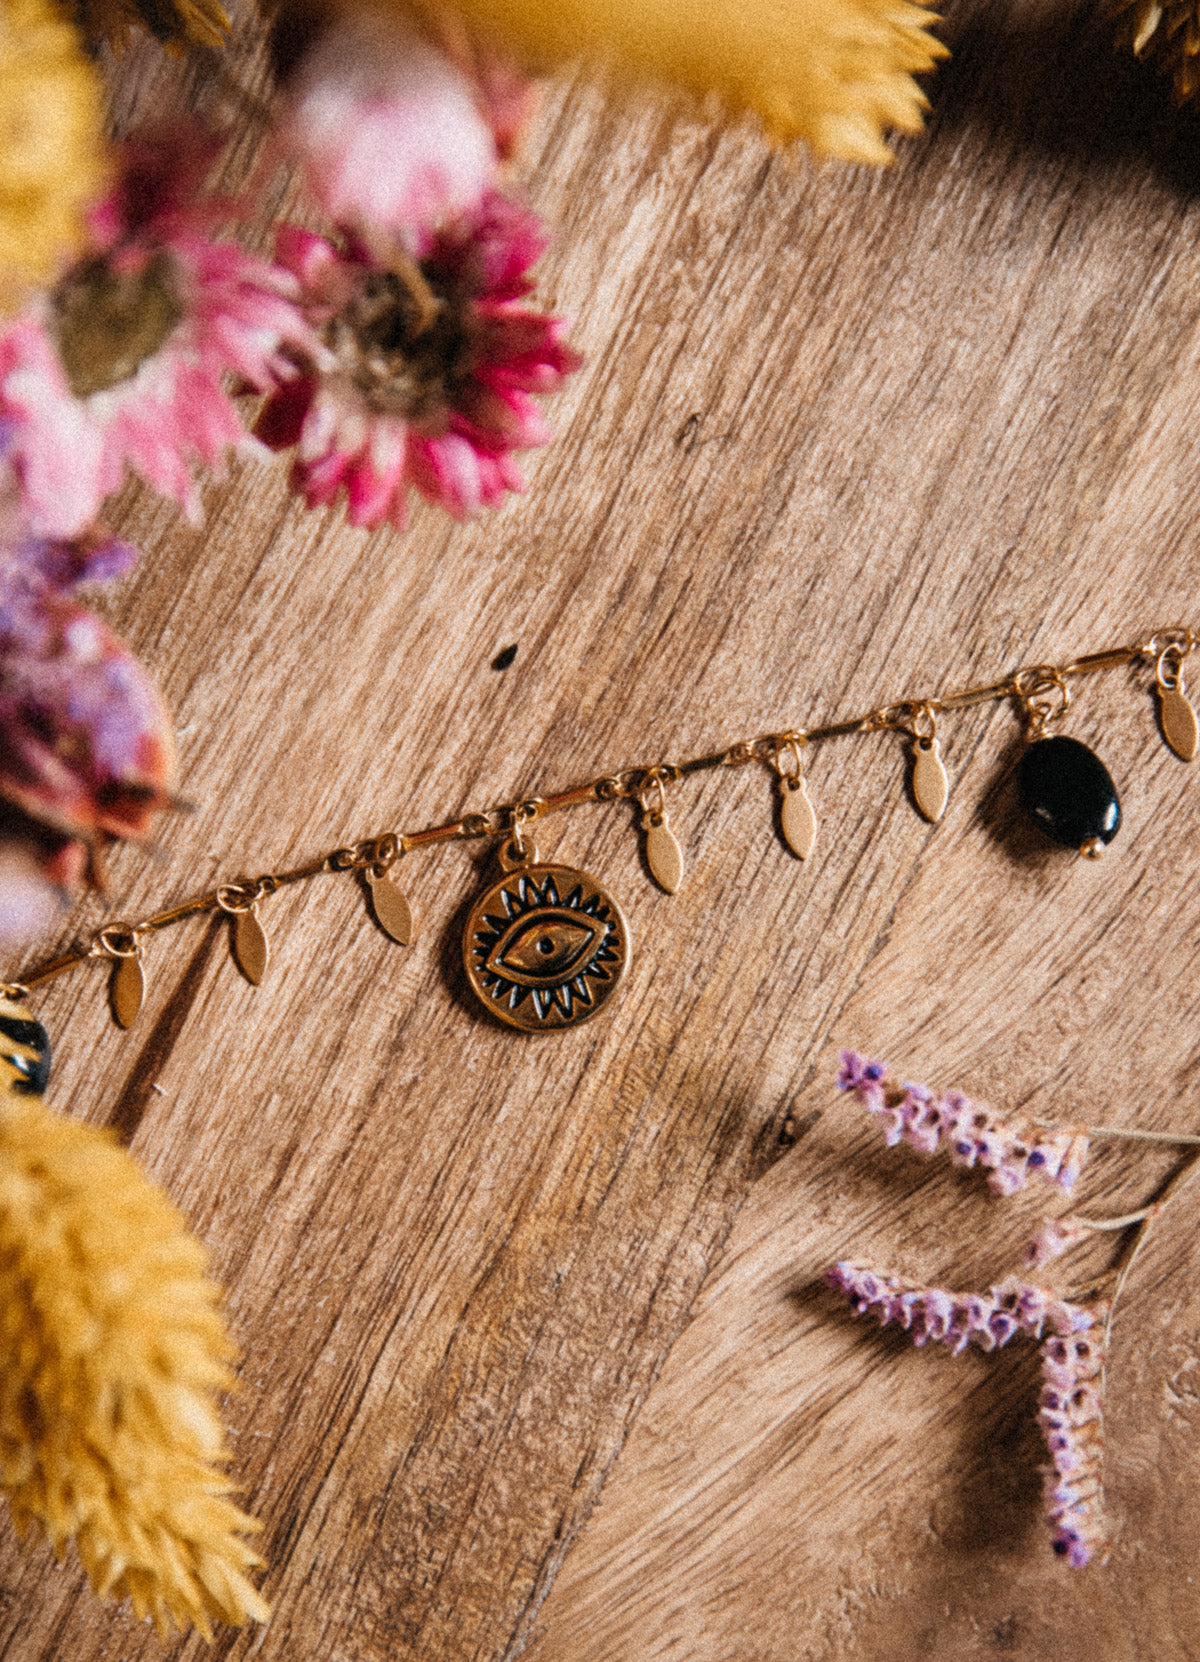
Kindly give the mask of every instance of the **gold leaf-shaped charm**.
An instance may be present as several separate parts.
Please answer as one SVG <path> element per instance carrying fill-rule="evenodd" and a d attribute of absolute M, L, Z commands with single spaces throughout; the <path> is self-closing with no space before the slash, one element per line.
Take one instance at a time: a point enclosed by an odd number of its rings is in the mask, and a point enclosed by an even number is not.
<path fill-rule="evenodd" d="M 666 892 L 672 894 L 678 890 L 683 878 L 683 855 L 679 844 L 667 821 L 666 815 L 657 815 L 647 826 L 646 857 L 651 874 L 660 887 Z"/>
<path fill-rule="evenodd" d="M 1191 762 L 1196 756 L 1198 744 L 1198 726 L 1196 712 L 1180 684 L 1160 688 L 1160 720 L 1163 736 L 1169 747 L 1185 762 Z"/>
<path fill-rule="evenodd" d="M 123 1029 L 128 1029 L 136 1018 L 142 1006 L 145 990 L 145 979 L 140 958 L 136 953 L 118 958 L 109 989 L 113 1016 L 119 1026 Z"/>
<path fill-rule="evenodd" d="M 251 907 L 233 914 L 232 931 L 232 946 L 234 957 L 241 972 L 250 983 L 256 986 L 261 983 L 269 962 L 269 943 L 257 915 L 257 907 Z"/>
<path fill-rule="evenodd" d="M 920 738 L 916 744 L 912 777 L 912 791 L 918 810 L 930 822 L 937 823 L 943 815 L 948 798 L 949 782 L 940 752 L 940 743 L 936 737 Z"/>
<path fill-rule="evenodd" d="M 372 904 L 377 922 L 387 935 L 403 947 L 409 945 L 415 935 L 416 923 L 410 904 L 403 890 L 388 874 L 376 878 L 368 868 L 367 879 L 371 889 Z"/>
<path fill-rule="evenodd" d="M 807 858 L 814 845 L 817 828 L 816 816 L 802 776 L 791 776 L 780 779 L 782 793 L 781 826 L 785 841 L 794 854 L 802 860 Z"/>

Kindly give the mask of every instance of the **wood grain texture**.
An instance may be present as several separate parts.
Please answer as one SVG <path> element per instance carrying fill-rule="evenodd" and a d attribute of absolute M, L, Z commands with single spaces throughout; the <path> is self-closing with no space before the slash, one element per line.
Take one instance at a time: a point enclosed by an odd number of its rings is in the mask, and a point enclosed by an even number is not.
<path fill-rule="evenodd" d="M 1146 688 L 1118 673 L 1082 689 L 1069 731 L 1100 749 L 1123 794 L 1126 828 L 1097 867 L 1050 850 L 1019 822 L 1010 781 L 1019 733 L 1009 710 L 972 710 L 941 724 L 951 799 L 936 829 L 909 802 L 905 746 L 893 735 L 826 745 L 804 757 L 821 833 L 803 866 L 777 838 L 778 795 L 766 770 L 704 776 L 670 794 L 688 875 L 674 898 L 650 883 L 631 805 L 599 805 L 539 826 L 541 856 L 586 866 L 619 895 L 633 931 L 634 963 L 618 1007 L 578 1031 L 525 1038 L 490 1024 L 462 984 L 458 932 L 491 858 L 473 844 L 405 860 L 402 880 L 423 924 L 408 950 L 384 937 L 355 878 L 330 879 L 262 902 L 272 969 L 258 990 L 235 972 L 225 921 L 194 922 L 147 945 L 148 1006 L 125 1036 L 109 1022 L 100 970 L 57 984 L 38 1005 L 58 1043 L 52 1103 L 118 1129 L 210 1245 L 246 1358 L 231 1413 L 242 1496 L 266 1521 L 268 1629 L 170 1645 L 89 1598 L 76 1565 L 0 1540 L 2 1662 L 261 1656 L 307 1662 L 697 1660 L 990 1655 L 1176 1659 L 1195 1654 L 1200 1327 L 1188 1206 L 1140 1264 L 1113 1357 L 1110 1478 L 1118 1535 L 1110 1568 L 1073 1578 L 1050 1561 L 1038 1512 L 1030 1358 L 930 1358 L 853 1324 L 812 1285 L 827 1260 L 851 1252 L 965 1282 L 1002 1270 L 1037 1204 L 993 1205 L 964 1177 L 885 1151 L 828 1084 L 839 1042 L 880 1050 L 903 1072 L 1031 1108 L 1148 1125 L 1197 1121 L 1197 778 L 1162 745 Z M 111 516 L 146 558 L 107 608 L 161 678 L 178 716 L 185 790 L 199 811 L 166 827 L 160 859 L 129 849 L 113 860 L 111 908 L 84 902 L 68 935 L 389 826 L 428 823 L 497 800 L 1124 639 L 1148 624 L 1200 617 L 1193 452 L 1200 408 L 1197 134 L 1070 4 L 972 2 L 955 10 L 932 130 L 883 175 L 773 157 L 750 129 L 717 130 L 665 98 L 556 83 L 523 158 L 531 199 L 559 228 L 540 292 L 574 317 L 589 363 L 552 411 L 559 437 L 532 465 L 529 497 L 465 529 L 421 508 L 407 536 L 366 535 L 290 501 L 281 468 L 250 462 L 207 490 L 204 529 L 131 488 Z M 179 72 L 147 49 L 124 67 L 123 112 L 159 108 Z M 1129 1193 L 1131 1161 L 1105 1154 L 1095 1191 Z M 235 61 L 253 86 L 258 46 L 246 24 Z"/>

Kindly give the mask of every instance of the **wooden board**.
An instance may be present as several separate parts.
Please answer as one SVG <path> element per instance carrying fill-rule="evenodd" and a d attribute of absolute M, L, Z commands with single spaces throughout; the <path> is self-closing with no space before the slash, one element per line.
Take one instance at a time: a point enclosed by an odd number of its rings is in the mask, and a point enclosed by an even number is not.
<path fill-rule="evenodd" d="M 477 1013 L 456 969 L 464 911 L 491 867 L 478 844 L 405 861 L 424 927 L 407 951 L 379 933 L 354 878 L 327 879 L 263 905 L 273 964 L 256 991 L 231 966 L 224 925 L 189 924 L 148 946 L 149 1005 L 126 1036 L 108 1022 L 100 972 L 58 983 L 39 1004 L 57 1040 L 54 1104 L 119 1129 L 209 1242 L 246 1358 L 231 1414 L 242 1495 L 266 1520 L 268 1629 L 170 1645 L 88 1597 L 76 1565 L 0 1540 L 3 1662 L 259 1656 L 307 1662 L 688 1657 L 706 1662 L 989 1655 L 1172 1659 L 1194 1654 L 1199 1315 L 1186 1209 L 1140 1265 L 1118 1328 L 1109 1427 L 1115 1550 L 1110 1568 L 1073 1577 L 1050 1560 L 1038 1507 L 1031 1357 L 934 1358 L 855 1326 L 813 1284 L 831 1257 L 877 1254 L 914 1273 L 969 1282 L 1005 1269 L 1038 1205 L 991 1203 L 972 1181 L 881 1148 L 829 1083 L 841 1042 L 881 1051 L 904 1073 L 1041 1111 L 1149 1125 L 1196 1124 L 1197 780 L 1158 740 L 1145 678 L 1117 673 L 1082 688 L 1069 731 L 1100 749 L 1122 790 L 1127 827 L 1100 866 L 1051 852 L 1020 825 L 1009 780 L 1020 728 L 999 706 L 943 721 L 951 805 L 936 830 L 906 800 L 904 745 L 893 735 L 826 745 L 808 763 L 820 837 L 804 867 L 780 845 L 766 771 L 711 773 L 671 794 L 689 875 L 673 899 L 651 887 L 629 805 L 594 806 L 539 827 L 542 851 L 593 870 L 626 906 L 635 960 L 620 1007 L 574 1033 L 521 1039 Z M 522 162 L 533 202 L 559 229 L 540 293 L 571 315 L 590 363 L 553 408 L 557 442 L 531 464 L 529 496 L 465 529 L 422 507 L 407 536 L 367 535 L 290 502 L 281 467 L 249 462 L 207 489 L 203 531 L 133 488 L 111 516 L 146 556 L 107 609 L 155 668 L 178 714 L 185 790 L 198 810 L 165 828 L 160 859 L 129 849 L 113 860 L 111 908 L 84 902 L 65 938 L 235 876 L 526 793 L 1126 639 L 1157 623 L 1199 619 L 1194 448 L 1200 402 L 1195 131 L 1073 6 L 971 2 L 955 13 L 933 128 L 884 175 L 773 157 L 751 129 L 718 130 L 659 95 L 611 94 L 582 78 L 555 83 Z M 178 72 L 144 50 L 124 69 L 127 108 L 158 109 Z M 1106 1155 L 1092 1179 L 1097 1201 L 1135 1190 L 1132 1160 Z M 246 25 L 234 64 L 255 87 L 255 35 Z"/>

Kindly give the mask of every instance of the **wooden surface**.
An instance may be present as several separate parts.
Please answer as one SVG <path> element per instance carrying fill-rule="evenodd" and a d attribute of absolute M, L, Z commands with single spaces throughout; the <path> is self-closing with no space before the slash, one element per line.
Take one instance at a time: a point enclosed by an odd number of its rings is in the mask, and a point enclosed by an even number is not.
<path fill-rule="evenodd" d="M 101 974 L 76 974 L 39 1001 L 58 1044 L 53 1104 L 120 1129 L 210 1245 L 246 1359 L 231 1413 L 242 1494 L 264 1520 L 272 1625 L 219 1640 L 211 1655 L 309 1662 L 625 1662 L 957 1657 L 1166 1662 L 1198 1654 L 1200 1313 L 1190 1200 L 1140 1263 L 1118 1325 L 1110 1382 L 1111 1565 L 1074 1576 L 1051 1559 L 1040 1515 L 1033 1351 L 950 1360 L 853 1324 L 813 1283 L 832 1257 L 876 1254 L 910 1273 L 974 1286 L 1011 1264 L 1039 1202 L 995 1203 L 964 1175 L 894 1153 L 830 1087 L 840 1043 L 880 1052 L 905 1074 L 1050 1114 L 1196 1127 L 1199 779 L 1160 744 L 1144 682 L 1118 672 L 1082 688 L 1069 730 L 1101 751 L 1122 790 L 1127 825 L 1099 866 L 1048 850 L 1019 822 L 1010 785 L 1019 727 L 999 706 L 943 722 L 951 806 L 936 831 L 913 813 L 894 736 L 827 745 L 809 763 L 820 840 L 802 867 L 774 835 L 772 782 L 759 770 L 705 776 L 671 797 L 690 873 L 674 899 L 648 883 L 629 805 L 590 807 L 540 828 L 541 851 L 587 867 L 621 897 L 634 935 L 634 964 L 619 1006 L 577 1032 L 523 1039 L 476 1012 L 457 967 L 464 911 L 490 868 L 479 844 L 409 858 L 403 874 L 424 926 L 406 951 L 373 926 L 355 879 L 327 879 L 264 905 L 274 962 L 257 992 L 231 968 L 225 929 L 194 922 L 149 944 L 149 1006 L 127 1036 L 110 1025 Z M 1124 639 L 1153 623 L 1200 619 L 1196 542 L 1200 364 L 1197 136 L 1074 5 L 974 3 L 955 8 L 933 126 L 886 175 L 778 159 L 748 130 L 718 132 L 665 100 L 555 84 L 522 161 L 533 201 L 559 228 L 541 294 L 573 315 L 590 363 L 552 410 L 558 440 L 532 465 L 529 497 L 464 529 L 423 508 L 406 536 L 366 535 L 288 501 L 281 467 L 248 463 L 208 491 L 205 529 L 132 489 L 113 515 L 146 556 L 107 608 L 155 668 L 178 714 L 185 791 L 199 810 L 165 828 L 162 859 L 129 849 L 113 859 L 111 913 L 136 914 L 207 883 L 535 789 Z M 6 1529 L 0 1544 L 3 1662 L 136 1662 L 207 1654 L 196 1639 L 165 1646 Z M 1134 1196 L 1160 1167 L 1106 1154 L 1085 1193 Z M 125 68 L 129 107 L 154 108 L 176 72 L 142 51 Z M 109 915 L 89 901 L 66 935 Z"/>

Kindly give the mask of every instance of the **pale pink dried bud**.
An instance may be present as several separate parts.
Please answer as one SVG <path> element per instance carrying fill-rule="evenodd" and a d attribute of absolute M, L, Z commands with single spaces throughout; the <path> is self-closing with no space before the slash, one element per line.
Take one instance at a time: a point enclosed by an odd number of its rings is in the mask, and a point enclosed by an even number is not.
<path fill-rule="evenodd" d="M 0 944 L 5 946 L 21 943 L 50 930 L 56 922 L 66 897 L 63 889 L 46 876 L 39 846 L 31 839 L 13 839 L 0 840 Z"/>
<path fill-rule="evenodd" d="M 495 142 L 469 77 L 414 23 L 389 10 L 358 6 L 339 11 L 307 44 L 297 63 L 288 65 L 279 133 L 283 146 L 301 164 L 308 187 L 335 223 L 372 241 L 382 235 L 402 240 L 414 256 L 425 253 L 428 238 L 449 220 L 475 212 L 496 180 L 498 159 Z"/>
<path fill-rule="evenodd" d="M 1024 1264 L 1028 1268 L 1038 1268 L 1061 1256 L 1084 1237 L 1087 1232 L 1070 1219 L 1043 1218 L 1025 1250 Z"/>
<path fill-rule="evenodd" d="M 1070 1189 L 1078 1177 L 1086 1161 L 1089 1147 L 1089 1139 L 1086 1133 L 1079 1132 L 1071 1138 L 1054 1179 L 1064 1189 Z"/>

